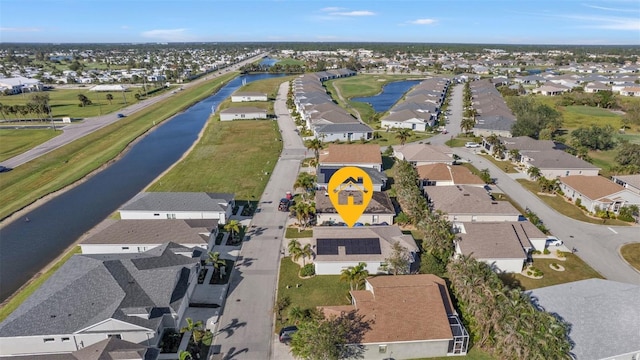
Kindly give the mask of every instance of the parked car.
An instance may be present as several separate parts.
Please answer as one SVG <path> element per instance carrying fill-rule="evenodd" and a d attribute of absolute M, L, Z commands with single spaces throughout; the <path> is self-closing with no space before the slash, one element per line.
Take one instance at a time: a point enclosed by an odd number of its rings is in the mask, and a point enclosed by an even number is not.
<path fill-rule="evenodd" d="M 466 148 L 477 148 L 481 146 L 480 144 L 473 142 L 467 142 L 465 145 Z"/>
<path fill-rule="evenodd" d="M 0 164 L 0 173 L 3 172 L 7 172 L 13 169 L 8 167 L 2 166 Z"/>
<path fill-rule="evenodd" d="M 285 212 L 289 211 L 289 206 L 290 208 L 291 204 L 292 201 L 286 198 L 282 198 L 279 203 L 278 208 L 279 211 L 283 211 Z"/>
<path fill-rule="evenodd" d="M 297 326 L 289 326 L 282 328 L 279 333 L 279 341 L 282 343 L 289 343 L 294 333 L 298 331 L 298 330 Z"/>
<path fill-rule="evenodd" d="M 120 113 L 118 113 L 117 116 L 118 118 L 122 118 L 126 117 L 124 114 Z"/>
<path fill-rule="evenodd" d="M 555 237 L 548 237 L 546 241 L 546 245 L 547 247 L 552 246 L 559 246 L 563 245 L 563 241 Z"/>

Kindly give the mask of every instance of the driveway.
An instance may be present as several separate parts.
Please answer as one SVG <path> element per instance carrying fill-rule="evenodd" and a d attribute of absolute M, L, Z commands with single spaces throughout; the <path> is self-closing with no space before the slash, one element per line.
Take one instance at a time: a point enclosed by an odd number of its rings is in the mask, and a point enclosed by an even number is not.
<path fill-rule="evenodd" d="M 124 108 L 118 112 L 96 117 L 85 118 L 82 122 L 59 126 L 57 123 L 56 128 L 63 130 L 61 134 L 23 153 L 2 162 L 3 165 L 11 168 L 15 168 L 82 137 L 111 124 L 119 120 L 117 113 L 121 113 L 127 116 L 133 114 L 154 104 L 162 101 L 173 95 L 173 92 L 168 92 L 139 102 Z M 185 83 L 182 87 L 187 88 L 197 85 L 203 82 L 219 76 L 217 73 L 208 75 L 189 83 Z M 260 59 L 263 55 L 262 54 L 234 65 L 229 69 L 234 70 L 246 64 Z"/>
<path fill-rule="evenodd" d="M 285 228 L 289 214 L 277 210 L 278 200 L 282 198 L 286 191 L 290 191 L 297 176 L 301 162 L 304 158 L 306 150 L 286 109 L 286 98 L 288 90 L 288 83 L 283 83 L 280 87 L 277 99 L 274 106 L 283 140 L 283 151 L 261 198 L 258 210 L 254 216 L 247 234 L 248 238 L 243 244 L 238 260 L 231 276 L 228 295 L 219 322 L 214 344 L 218 346 L 222 359 L 281 359 L 282 354 L 286 354 L 286 349 L 276 355 L 271 352 L 275 339 L 273 325 L 274 316 L 273 310 L 279 265 Z"/>

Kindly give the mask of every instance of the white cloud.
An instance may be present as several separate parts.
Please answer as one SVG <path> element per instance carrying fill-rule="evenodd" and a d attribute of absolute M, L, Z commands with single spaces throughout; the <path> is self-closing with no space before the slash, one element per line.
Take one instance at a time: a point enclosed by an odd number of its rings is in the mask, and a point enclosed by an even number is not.
<path fill-rule="evenodd" d="M 419 19 L 408 22 L 411 24 L 420 25 L 429 25 L 433 24 L 437 22 L 438 21 L 434 19 L 424 18 L 425 19 Z"/>
<path fill-rule="evenodd" d="M 615 8 L 605 7 L 587 4 L 582 4 L 583 6 L 599 10 L 611 11 L 624 12 L 633 12 L 637 13 L 639 9 Z"/>
<path fill-rule="evenodd" d="M 141 32 L 141 36 L 143 37 L 157 40 L 172 41 L 188 41 L 193 39 L 188 33 L 187 29 L 180 28 L 178 29 L 158 29 Z"/>
<path fill-rule="evenodd" d="M 0 31 L 5 32 L 38 32 L 42 30 L 40 28 L 32 27 L 0 27 Z"/>
<path fill-rule="evenodd" d="M 366 10 L 361 10 L 357 11 L 337 12 L 333 12 L 329 13 L 332 15 L 339 16 L 371 16 L 376 15 L 374 12 Z"/>
<path fill-rule="evenodd" d="M 589 22 L 589 24 L 582 26 L 586 28 L 605 29 L 611 30 L 640 31 L 640 21 L 636 18 L 617 17 L 595 16 L 571 15 L 567 15 L 566 18 Z"/>

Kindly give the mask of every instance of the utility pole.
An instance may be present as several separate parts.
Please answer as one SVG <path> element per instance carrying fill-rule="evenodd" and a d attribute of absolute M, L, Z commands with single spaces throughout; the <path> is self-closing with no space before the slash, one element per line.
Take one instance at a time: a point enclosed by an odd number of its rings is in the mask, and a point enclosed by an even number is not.
<path fill-rule="evenodd" d="M 52 126 L 54 132 L 56 131 L 55 124 L 52 115 L 51 111 L 51 107 L 48 103 L 47 105 L 48 111 L 49 116 Z"/>

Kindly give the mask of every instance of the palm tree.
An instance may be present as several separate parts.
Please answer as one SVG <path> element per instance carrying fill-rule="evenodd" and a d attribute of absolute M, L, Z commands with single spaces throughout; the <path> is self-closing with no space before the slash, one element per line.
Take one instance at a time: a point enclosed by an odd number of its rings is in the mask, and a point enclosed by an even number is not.
<path fill-rule="evenodd" d="M 301 226 L 299 230 L 305 229 L 311 218 L 316 212 L 315 203 L 297 202 L 291 209 L 292 213 L 293 211 Z"/>
<path fill-rule="evenodd" d="M 539 178 L 542 174 L 539 168 L 535 167 L 536 166 L 532 166 L 527 169 L 527 173 L 531 178 L 535 180 Z"/>
<path fill-rule="evenodd" d="M 397 131 L 395 137 L 400 140 L 400 144 L 403 145 L 405 144 L 406 140 L 407 140 L 412 136 L 412 132 L 410 129 L 402 128 Z"/>
<path fill-rule="evenodd" d="M 508 151 L 509 158 L 513 161 L 518 161 L 519 157 L 520 159 L 520 154 L 518 149 L 512 149 Z"/>
<path fill-rule="evenodd" d="M 308 193 L 313 189 L 315 182 L 315 177 L 307 172 L 303 172 L 298 174 L 298 176 L 295 183 L 293 184 L 294 188 L 300 188 L 304 189 L 306 193 Z"/>
<path fill-rule="evenodd" d="M 107 95 L 106 93 L 106 98 L 109 102 L 110 106 L 112 104 L 113 96 L 112 94 L 108 93 Z"/>
<path fill-rule="evenodd" d="M 190 352 L 184 350 L 180 352 L 179 356 L 179 360 L 193 360 L 193 357 Z"/>
<path fill-rule="evenodd" d="M 499 138 L 494 134 L 490 134 L 484 141 L 492 146 L 493 146 L 497 145 L 499 142 Z"/>
<path fill-rule="evenodd" d="M 289 309 L 288 316 L 289 314 L 289 319 L 293 321 L 295 325 L 296 324 L 305 317 L 305 312 L 298 306 L 294 306 Z"/>
<path fill-rule="evenodd" d="M 291 239 L 288 245 L 288 252 L 293 262 L 296 262 L 299 257 L 303 255 L 301 255 L 302 250 L 301 245 L 299 241 L 295 239 Z"/>
<path fill-rule="evenodd" d="M 204 334 L 203 327 L 203 321 L 199 320 L 195 322 L 190 318 L 186 318 L 187 325 L 181 328 L 180 331 L 182 333 L 191 332 L 192 334 L 193 339 L 196 344 L 200 344 L 199 343 L 201 339 Z"/>
<path fill-rule="evenodd" d="M 316 138 L 309 140 L 306 144 L 306 148 L 314 151 L 314 155 L 316 163 L 316 164 L 319 163 L 319 155 L 320 151 L 323 147 L 322 141 L 317 138 Z"/>
<path fill-rule="evenodd" d="M 462 132 L 467 133 L 471 131 L 475 125 L 476 124 L 474 119 L 472 118 L 463 118 L 460 124 L 460 128 Z"/>
<path fill-rule="evenodd" d="M 221 278 L 222 276 L 220 270 L 221 265 L 222 266 L 226 266 L 226 262 L 225 260 L 220 258 L 220 253 L 218 252 L 213 252 L 209 251 L 208 253 L 208 257 L 205 261 L 205 263 L 211 264 L 214 268 L 214 273 L 218 273 Z"/>
<path fill-rule="evenodd" d="M 302 256 L 303 264 L 303 268 L 306 264 L 305 259 L 307 258 L 311 259 L 313 255 L 313 252 L 310 244 L 306 244 L 305 246 L 301 248 L 300 253 L 301 258 Z"/>
<path fill-rule="evenodd" d="M 240 224 L 238 220 L 231 220 L 224 225 L 223 229 L 228 232 L 229 232 L 232 239 L 234 238 L 235 234 L 240 232 Z"/>
<path fill-rule="evenodd" d="M 342 270 L 340 280 L 342 281 L 349 282 L 351 292 L 358 289 L 359 287 L 369 275 L 368 271 L 366 269 L 366 263 L 362 262 L 355 266 L 351 266 L 347 268 Z"/>

